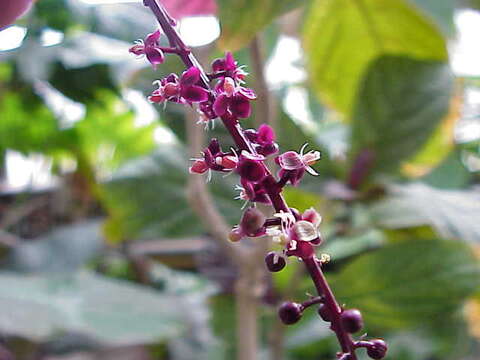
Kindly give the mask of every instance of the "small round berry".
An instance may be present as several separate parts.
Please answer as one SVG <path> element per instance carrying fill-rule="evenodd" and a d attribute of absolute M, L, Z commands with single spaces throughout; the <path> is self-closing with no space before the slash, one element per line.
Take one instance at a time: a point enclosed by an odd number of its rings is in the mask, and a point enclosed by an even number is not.
<path fill-rule="evenodd" d="M 281 320 L 284 324 L 288 325 L 293 324 L 299 321 L 302 315 L 303 308 L 302 305 L 294 302 L 284 302 L 280 307 L 278 313 Z"/>
<path fill-rule="evenodd" d="M 367 347 L 367 353 L 370 358 L 377 360 L 383 359 L 385 356 L 388 349 L 388 347 L 385 341 L 381 339 L 375 339 L 370 341 L 371 345 Z"/>
<path fill-rule="evenodd" d="M 241 219 L 240 223 L 240 227 L 241 231 L 249 236 L 255 236 L 262 228 L 265 222 L 266 218 L 262 212 L 256 208 L 252 207 L 246 209 Z"/>
<path fill-rule="evenodd" d="M 344 311 L 343 311 L 341 315 L 341 319 L 342 325 L 345 330 L 350 333 L 354 333 L 357 332 L 363 328 L 363 319 L 361 313 L 358 309 L 349 309 Z"/>
<path fill-rule="evenodd" d="M 319 307 L 318 309 L 318 313 L 319 315 L 324 321 L 329 322 L 331 321 L 330 313 L 326 305 L 322 303 Z"/>
<path fill-rule="evenodd" d="M 282 270 L 286 265 L 286 261 L 284 257 L 281 256 L 274 252 L 269 252 L 265 257 L 265 262 L 267 267 L 270 272 L 278 272 Z"/>

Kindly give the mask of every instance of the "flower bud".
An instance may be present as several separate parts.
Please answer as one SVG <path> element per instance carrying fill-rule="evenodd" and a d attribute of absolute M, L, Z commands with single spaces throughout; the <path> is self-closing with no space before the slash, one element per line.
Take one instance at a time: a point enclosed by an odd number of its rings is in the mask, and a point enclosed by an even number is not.
<path fill-rule="evenodd" d="M 343 311 L 341 315 L 341 319 L 342 325 L 345 330 L 350 333 L 354 333 L 357 332 L 363 328 L 363 319 L 361 313 L 358 309 L 349 309 L 344 311 Z"/>
<path fill-rule="evenodd" d="M 385 356 L 388 349 L 388 347 L 385 341 L 381 339 L 375 339 L 370 341 L 371 345 L 367 346 L 367 353 L 370 358 L 377 360 L 383 359 Z"/>
<path fill-rule="evenodd" d="M 282 270 L 286 265 L 286 261 L 285 258 L 274 252 L 269 252 L 265 257 L 265 262 L 267 267 L 270 272 L 278 272 Z"/>
<path fill-rule="evenodd" d="M 266 124 L 262 124 L 258 129 L 257 143 L 261 145 L 267 145 L 271 144 L 275 141 L 276 137 L 275 133 L 273 129 L 273 128 Z"/>
<path fill-rule="evenodd" d="M 329 322 L 331 321 L 330 313 L 328 310 L 328 309 L 325 304 L 321 303 L 319 307 L 317 313 L 318 311 L 318 314 L 324 321 Z"/>
<path fill-rule="evenodd" d="M 278 313 L 281 320 L 284 324 L 288 325 L 293 324 L 299 321 L 302 315 L 303 308 L 302 305 L 294 302 L 284 302 L 280 307 Z"/>
<path fill-rule="evenodd" d="M 244 158 L 239 162 L 237 169 L 240 176 L 245 179 L 252 182 L 258 182 L 262 180 L 265 176 L 265 170 L 263 165 L 260 161 Z"/>
<path fill-rule="evenodd" d="M 225 70 L 225 60 L 221 58 L 216 58 L 212 63 L 212 68 L 213 72 L 220 72 Z"/>
<path fill-rule="evenodd" d="M 256 236 L 263 226 L 265 222 L 266 218 L 264 214 L 260 211 L 253 207 L 249 207 L 244 213 L 241 219 L 240 224 L 240 228 L 243 233 L 249 236 Z"/>

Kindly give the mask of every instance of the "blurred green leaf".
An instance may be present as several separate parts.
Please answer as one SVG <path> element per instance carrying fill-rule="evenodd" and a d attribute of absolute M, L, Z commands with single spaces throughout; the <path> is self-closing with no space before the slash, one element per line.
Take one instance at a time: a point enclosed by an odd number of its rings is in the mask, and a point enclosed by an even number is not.
<path fill-rule="evenodd" d="M 446 190 L 436 189 L 420 182 L 406 185 L 397 185 L 389 187 L 389 196 L 371 207 L 373 220 L 381 226 L 389 228 L 405 228 L 426 225 L 432 225 L 440 235 L 446 238 L 453 238 L 476 243 L 480 242 L 480 191 L 476 188 L 468 190 Z"/>
<path fill-rule="evenodd" d="M 98 254 L 103 246 L 103 237 L 101 233 L 101 220 L 80 222 L 76 224 L 57 228 L 52 232 L 33 241 L 29 241 L 23 242 L 12 249 L 9 255 L 9 267 L 17 271 L 32 272 L 72 272 L 83 266 L 88 261 Z"/>
<path fill-rule="evenodd" d="M 455 1 L 449 0 L 411 0 L 414 4 L 418 6 L 423 12 L 435 22 L 445 35 L 453 35 L 455 31 L 455 27 L 454 25 L 453 18 L 455 7 Z"/>
<path fill-rule="evenodd" d="M 431 172 L 422 178 L 421 179 L 422 181 L 435 188 L 446 189 L 456 189 L 465 188 L 472 179 L 472 174 L 461 161 L 461 154 L 457 151 L 450 154 L 440 165 Z"/>
<path fill-rule="evenodd" d="M 333 261 L 337 261 L 371 250 L 375 249 L 384 244 L 384 237 L 381 231 L 372 229 L 363 233 L 350 236 L 339 236 L 328 240 L 323 247 L 319 249 L 319 252 L 329 254 Z"/>
<path fill-rule="evenodd" d="M 185 327 L 182 308 L 178 297 L 171 295 L 165 295 L 147 288 L 122 281 L 110 279 L 87 272 L 80 272 L 70 275 L 61 274 L 53 275 L 33 275 L 29 276 L 3 272 L 0 276 L 0 305 L 9 311 L 0 313 L 0 330 L 4 333 L 25 337 L 35 341 L 43 341 L 61 331 L 79 332 L 111 345 L 131 345 L 149 343 L 179 335 Z"/>
<path fill-rule="evenodd" d="M 439 240 L 411 240 L 389 245 L 375 252 L 361 256 L 346 266 L 334 279 L 333 286 L 338 298 L 349 307 L 361 308 L 366 320 L 367 326 L 390 327 L 394 328 L 415 325 L 423 325 L 434 322 L 440 314 L 449 314 L 460 306 L 465 299 L 475 291 L 480 283 L 480 270 L 478 262 L 467 245 L 458 242 Z"/>
<path fill-rule="evenodd" d="M 305 3 L 305 0 L 266 0 L 262 1 L 250 0 L 216 0 L 219 7 L 219 16 L 222 33 L 219 42 L 222 49 L 234 51 L 246 46 L 254 38 L 256 34 L 272 21 L 277 16 Z"/>
<path fill-rule="evenodd" d="M 448 65 L 439 62 L 421 61 L 402 57 L 384 56 L 372 63 L 361 86 L 355 107 L 353 112 L 351 140 L 352 144 L 352 159 L 365 150 L 373 153 L 373 171 L 382 172 L 394 171 L 404 161 L 416 154 L 428 140 L 443 118 L 448 113 L 452 82 L 452 76 Z M 437 154 L 430 154 L 434 159 Z"/>
<path fill-rule="evenodd" d="M 420 60 L 431 60 L 444 61 L 448 58 L 445 41 L 438 30 L 406 0 L 315 0 L 309 11 L 304 31 L 304 40 L 311 80 L 318 95 L 329 105 L 340 111 L 349 117 L 353 109 L 356 94 L 361 94 L 358 90 L 360 81 L 371 62 L 383 55 L 401 55 Z"/>
<path fill-rule="evenodd" d="M 126 164 L 114 177 L 112 181 L 105 185 L 102 194 L 106 206 L 109 211 L 110 217 L 107 223 L 107 232 L 112 242 L 132 238 L 184 237 L 201 234 L 205 231 L 199 220 L 194 214 L 187 202 L 186 195 L 186 188 L 189 162 L 182 148 L 178 146 L 164 145 L 151 156 L 138 159 Z M 211 189 L 220 212 L 233 224 L 239 221 L 241 203 L 235 201 L 234 185 L 233 180 L 215 176 Z"/>

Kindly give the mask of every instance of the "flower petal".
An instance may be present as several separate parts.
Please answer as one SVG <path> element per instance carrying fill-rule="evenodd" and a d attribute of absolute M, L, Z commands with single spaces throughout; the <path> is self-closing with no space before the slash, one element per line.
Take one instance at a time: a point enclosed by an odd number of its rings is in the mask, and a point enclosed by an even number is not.
<path fill-rule="evenodd" d="M 223 94 L 220 94 L 216 99 L 213 105 L 213 109 L 217 116 L 224 116 L 230 103 L 230 98 Z"/>
<path fill-rule="evenodd" d="M 251 106 L 249 100 L 243 96 L 239 95 L 237 95 L 233 97 L 230 105 L 230 109 L 233 115 L 237 116 L 239 118 L 248 118 L 251 114 Z"/>
<path fill-rule="evenodd" d="M 302 157 L 297 152 L 293 151 L 287 151 L 279 156 L 278 158 L 278 162 L 281 168 L 285 169 L 286 170 L 295 170 L 304 168 L 305 166 L 302 160 Z"/>
<path fill-rule="evenodd" d="M 182 86 L 181 91 L 181 96 L 188 102 L 202 102 L 208 100 L 208 91 L 205 89 L 199 86 Z"/>
<path fill-rule="evenodd" d="M 200 70 L 196 67 L 191 67 L 183 73 L 180 79 L 180 83 L 185 86 L 195 85 L 199 80 L 200 78 Z"/>
<path fill-rule="evenodd" d="M 252 89 L 239 86 L 237 90 L 237 92 L 245 97 L 250 100 L 255 100 L 257 97 L 253 90 Z"/>
<path fill-rule="evenodd" d="M 160 30 L 156 30 L 156 31 L 152 33 L 147 35 L 144 42 L 146 47 L 152 47 L 156 45 L 158 45 L 158 41 L 161 35 L 161 34 Z"/>
<path fill-rule="evenodd" d="M 165 58 L 163 53 L 160 49 L 152 47 L 146 47 L 145 49 L 145 53 L 148 60 L 154 67 L 159 64 L 163 63 Z"/>

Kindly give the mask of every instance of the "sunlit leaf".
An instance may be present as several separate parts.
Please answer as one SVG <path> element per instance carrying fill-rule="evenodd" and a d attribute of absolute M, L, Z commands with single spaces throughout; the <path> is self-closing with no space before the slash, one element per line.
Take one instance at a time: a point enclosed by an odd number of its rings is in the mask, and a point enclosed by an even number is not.
<path fill-rule="evenodd" d="M 309 11 L 304 31 L 304 41 L 312 83 L 321 99 L 349 117 L 351 113 L 361 79 L 370 63 L 382 55 L 397 55 L 408 56 L 414 59 L 445 61 L 447 57 L 445 42 L 437 28 L 412 5 L 407 0 L 315 0 Z"/>
<path fill-rule="evenodd" d="M 250 0 L 218 0 L 219 16 L 222 32 L 219 42 L 222 49 L 233 51 L 237 50 L 247 45 L 253 39 L 257 32 L 261 30 L 277 16 L 285 12 L 303 4 L 305 0 L 266 0 L 262 1 Z"/>

